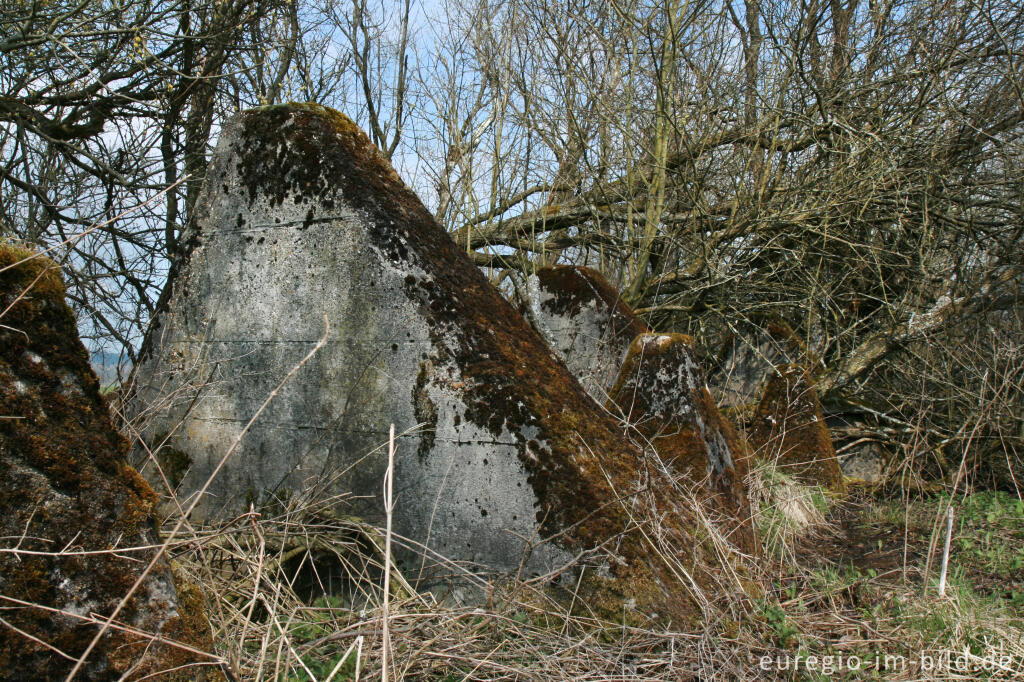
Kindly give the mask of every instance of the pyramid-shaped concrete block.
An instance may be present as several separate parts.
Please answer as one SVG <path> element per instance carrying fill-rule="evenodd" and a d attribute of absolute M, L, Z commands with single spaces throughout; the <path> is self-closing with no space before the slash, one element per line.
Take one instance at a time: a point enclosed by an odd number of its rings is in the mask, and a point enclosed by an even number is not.
<path fill-rule="evenodd" d="M 152 479 L 166 478 L 185 499 L 201 490 L 237 439 L 240 443 L 200 499 L 197 518 L 229 518 L 263 502 L 300 496 L 336 496 L 345 512 L 379 524 L 384 518 L 381 490 L 387 463 L 385 444 L 390 423 L 401 432 L 395 460 L 395 532 L 443 556 L 494 570 L 546 574 L 581 554 L 604 567 L 587 575 L 640 608 L 678 614 L 688 602 L 638 540 L 616 544 L 613 558 L 605 542 L 628 527 L 622 503 L 652 479 L 644 454 L 623 437 L 615 421 L 593 401 L 539 337 L 459 249 L 358 128 L 341 114 L 315 105 L 284 105 L 241 113 L 224 126 L 188 238 L 188 255 L 175 271 L 136 374 L 134 408 L 145 440 L 164 470 L 146 472 Z M 662 504 L 667 532 L 690 538 L 691 513 L 667 497 Z M 307 356 L 325 333 L 325 315 L 330 328 L 324 345 L 288 380 L 243 436 L 244 428 L 285 376 Z"/>
<path fill-rule="evenodd" d="M 736 324 L 722 345 L 715 363 L 709 374 L 709 387 L 719 406 L 725 408 L 740 408 L 739 412 L 745 415 L 757 404 L 765 379 L 776 365 L 807 362 L 810 358 L 806 347 L 787 322 L 777 317 L 769 316 L 757 320 Z"/>
<path fill-rule="evenodd" d="M 637 335 L 649 331 L 646 325 L 621 299 L 620 295 L 599 272 L 590 268 L 575 266 L 555 266 L 540 269 L 528 278 L 525 297 L 525 312 L 529 321 L 588 392 L 603 403 L 615 380 L 630 343 Z"/>
<path fill-rule="evenodd" d="M 609 399 L 608 407 L 617 413 L 653 446 L 666 466 L 680 477 L 680 483 L 687 485 L 700 496 L 711 495 L 728 520 L 734 543 L 752 552 L 757 545 L 746 494 L 747 452 L 733 425 L 721 415 L 706 385 L 703 371 L 697 362 L 693 339 L 683 334 L 661 334 L 649 333 L 637 336 L 630 346 Z"/>
<path fill-rule="evenodd" d="M 779 471 L 808 483 L 839 492 L 845 490 L 845 482 L 812 378 L 804 367 L 797 365 L 780 365 L 772 370 L 757 408 L 749 433 L 750 441 L 760 460 L 775 464 Z"/>

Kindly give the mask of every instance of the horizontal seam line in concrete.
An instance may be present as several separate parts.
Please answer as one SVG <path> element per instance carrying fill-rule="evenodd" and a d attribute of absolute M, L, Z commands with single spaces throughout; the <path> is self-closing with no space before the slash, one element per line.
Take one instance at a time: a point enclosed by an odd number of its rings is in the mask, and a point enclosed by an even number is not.
<path fill-rule="evenodd" d="M 382 435 L 387 436 L 388 430 L 372 430 L 340 429 L 336 427 L 324 426 L 308 424 L 304 425 L 286 422 L 262 422 L 262 425 L 283 428 L 306 429 L 316 429 L 335 433 L 369 435 Z M 447 438 L 438 438 L 434 436 L 436 440 L 453 443 L 475 443 L 514 446 L 519 443 L 491 440 L 483 440 L 479 439 L 467 440 Z M 243 419 L 200 417 L 190 417 L 190 420 L 214 423 L 244 423 L 249 420 Z M 407 438 L 413 434 L 398 436 Z"/>
<path fill-rule="evenodd" d="M 285 229 L 308 227 L 313 224 L 320 224 L 360 217 L 356 215 L 349 216 L 330 216 L 305 220 L 298 220 L 279 223 L 255 224 L 245 228 L 221 229 L 214 230 L 208 233 L 211 236 L 221 234 L 236 234 L 252 232 L 257 232 L 266 230 Z"/>

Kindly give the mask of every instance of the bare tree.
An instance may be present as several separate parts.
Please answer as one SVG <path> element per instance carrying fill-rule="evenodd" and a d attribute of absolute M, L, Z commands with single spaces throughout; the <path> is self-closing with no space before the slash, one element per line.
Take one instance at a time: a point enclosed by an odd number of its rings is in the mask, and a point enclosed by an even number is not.
<path fill-rule="evenodd" d="M 4 39 L 0 44 L 0 226 L 4 235 L 55 249 L 65 268 L 71 300 L 81 315 L 86 338 L 111 340 L 130 355 L 160 292 L 167 254 L 175 252 L 177 235 L 198 190 L 214 115 L 214 96 L 223 68 L 238 43 L 242 29 L 262 10 L 260 0 L 236 0 L 199 4 L 186 0 L 163 2 L 58 2 L 6 2 L 0 10 Z M 75 236 L 99 225 L 84 237 Z"/>
<path fill-rule="evenodd" d="M 197 0 L 50 2 L 23 0 L 0 8 L 0 153 L 0 213 L 4 235 L 59 249 L 86 337 L 114 342 L 130 355 L 145 327 L 198 191 L 218 122 L 237 109 L 297 99 L 338 106 L 356 119 L 420 192 L 458 243 L 500 283 L 556 261 L 600 268 L 655 328 L 686 330 L 705 341 L 713 357 L 717 338 L 736 321 L 782 316 L 811 351 L 826 411 L 906 442 L 914 401 L 954 357 L 979 392 L 988 362 L 956 348 L 967 337 L 1000 351 L 1019 329 L 1022 272 L 1021 136 L 1024 131 L 1024 12 L 1011 0 L 971 3 L 942 0 L 748 0 L 478 1 L 422 7 L 408 0 Z M 926 441 L 944 442 L 958 434 L 968 403 L 951 396 L 958 407 L 928 421 Z M 1019 405 L 1009 377 L 1003 405 Z M 65 243 L 74 234 L 101 222 L 102 228 Z"/>
<path fill-rule="evenodd" d="M 207 0 L 44 2 L 6 2 L 0 10 L 3 37 L 0 53 L 0 234 L 55 250 L 69 284 L 69 295 L 88 345 L 120 351 L 130 362 L 154 310 L 170 265 L 180 254 L 179 235 L 189 220 L 204 177 L 207 159 L 221 121 L 238 109 L 296 99 L 319 101 L 344 108 L 374 131 L 376 142 L 393 154 L 401 142 L 409 99 L 410 2 L 405 2 L 398 20 L 389 19 L 391 6 L 369 7 L 366 2 L 279 0 Z M 396 25 L 401 35 L 396 42 L 388 37 Z"/>
<path fill-rule="evenodd" d="M 797 4 L 750 0 L 740 3 L 615 2 L 604 6 L 524 0 L 491 11 L 485 2 L 477 6 L 503 27 L 467 22 L 486 103 L 476 116 L 492 122 L 485 137 L 502 141 L 500 149 L 483 141 L 451 146 L 474 157 L 443 166 L 441 187 L 465 186 L 467 211 L 441 213 L 458 241 L 501 277 L 556 260 L 598 266 L 657 327 L 690 330 L 712 345 L 731 321 L 777 316 L 785 318 L 808 343 L 828 410 L 881 425 L 888 419 L 903 420 L 939 358 L 921 351 L 923 342 L 950 344 L 980 319 L 998 319 L 1005 333 L 1017 318 L 1022 277 L 1021 137 L 1024 127 L 1020 54 L 1024 48 L 1024 13 L 1015 3 L 896 2 L 841 0 Z M 940 442 L 958 433 L 961 415 L 929 421 L 929 440 Z M 867 393 L 886 385 L 874 408 L 863 405 Z M 489 190 L 488 171 L 500 180 Z M 501 117 L 488 115 L 499 102 Z"/>

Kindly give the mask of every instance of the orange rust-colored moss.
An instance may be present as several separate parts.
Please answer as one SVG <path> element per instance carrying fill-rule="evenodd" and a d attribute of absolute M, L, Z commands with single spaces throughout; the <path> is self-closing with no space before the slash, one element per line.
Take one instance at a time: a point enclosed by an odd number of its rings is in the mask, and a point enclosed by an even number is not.
<path fill-rule="evenodd" d="M 184 648 L 167 645 L 157 645 L 158 655 L 139 656 L 145 647 L 153 647 L 146 638 L 128 639 L 133 645 L 124 647 L 112 657 L 118 663 L 114 667 L 121 669 L 134 667 L 131 679 L 140 679 L 151 675 L 162 682 L 185 682 L 193 680 L 202 680 L 206 682 L 223 682 L 225 678 L 219 667 Z M 177 614 L 164 624 L 160 634 L 167 640 L 180 643 L 205 651 L 213 650 L 209 624 L 205 616 L 206 603 L 201 592 L 172 561 L 170 568 L 170 574 L 173 580 L 177 597 Z"/>
<path fill-rule="evenodd" d="M 745 484 L 748 467 L 747 450 L 732 424 L 722 416 L 705 385 L 703 373 L 698 364 L 694 340 L 686 334 L 641 334 L 631 344 L 615 385 L 609 395 L 609 408 L 620 413 L 656 450 L 664 463 L 693 483 L 709 479 L 710 485 L 702 490 L 722 507 L 733 521 L 728 524 L 731 539 L 745 551 L 754 552 L 757 546 Z"/>
<path fill-rule="evenodd" d="M 65 289 L 58 265 L 48 258 L 32 250 L 10 244 L 0 243 L 0 269 L 8 268 L 0 275 L 13 284 L 17 284 L 28 300 L 63 300 Z"/>
<path fill-rule="evenodd" d="M 627 529 L 627 517 L 616 497 L 636 491 L 648 474 L 642 453 L 623 438 L 616 425 L 586 394 L 577 381 L 550 354 L 542 341 L 449 237 L 362 132 L 340 114 L 314 105 L 282 105 L 242 113 L 237 124 L 243 127 L 233 159 L 251 201 L 315 203 L 329 210 L 338 198 L 367 218 L 371 243 L 394 262 L 412 262 L 430 277 L 425 282 L 410 274 L 404 281 L 408 296 L 418 304 L 436 341 L 435 346 L 458 366 L 466 386 L 464 396 L 470 421 L 497 434 L 506 428 L 520 440 L 523 464 L 540 505 L 537 513 L 544 535 L 559 535 L 559 542 L 569 550 L 594 548 Z M 618 547 L 626 566 L 641 564 L 649 574 L 670 583 L 663 569 L 639 539 L 630 536 Z M 666 512 L 664 523 L 684 537 L 691 533 L 692 516 L 665 492 L 657 491 L 656 506 Z M 620 568 L 612 568 L 624 595 L 643 592 Z M 534 442 L 524 442 L 531 425 L 539 430 Z M 595 512 L 595 501 L 611 502 Z M 527 446 L 537 457 L 526 456 Z"/>
<path fill-rule="evenodd" d="M 799 358 L 802 363 L 812 366 L 816 363 L 816 359 L 801 337 L 796 332 L 791 325 L 778 315 L 772 314 L 753 315 L 749 320 L 749 325 L 740 326 L 748 331 L 763 333 L 781 348 L 785 349 L 789 356 L 793 358 Z M 730 331 L 726 335 L 715 359 L 716 363 L 721 364 L 727 359 L 737 343 L 742 343 L 743 339 L 738 337 L 735 331 Z"/>
<path fill-rule="evenodd" d="M 774 314 L 763 314 L 752 318 L 752 322 L 763 330 L 774 340 L 779 343 L 787 345 L 794 350 L 806 351 L 806 345 L 803 340 L 786 320 L 779 316 Z"/>
<path fill-rule="evenodd" d="M 674 614 L 685 613 L 689 607 L 687 587 L 679 585 L 660 571 L 653 571 L 648 563 L 634 562 L 620 568 L 612 579 L 585 572 L 581 579 L 579 593 L 585 596 L 585 608 L 614 621 L 629 625 L 644 625 L 644 622 L 634 622 L 635 614 L 623 608 L 623 604 L 631 600 L 637 605 L 634 610 L 655 620 L 670 620 Z"/>
<path fill-rule="evenodd" d="M 750 431 L 751 444 L 756 448 L 762 460 L 776 462 L 782 472 L 837 492 L 845 491 L 845 484 L 813 382 L 808 372 L 800 365 L 782 365 L 777 367 L 767 382 Z"/>
<path fill-rule="evenodd" d="M 64 302 L 64 289 L 55 264 L 24 249 L 0 244 L 0 311 L 7 311 L 0 320 L 0 403 L 0 456 L 0 535 L 19 550 L 52 554 L 19 556 L 7 552 L 0 554 L 0 595 L 40 606 L 77 612 L 109 613 L 135 581 L 147 561 L 147 552 L 132 553 L 134 560 L 112 554 L 54 554 L 62 550 L 102 550 L 152 544 L 157 537 L 152 527 L 153 491 L 123 461 L 128 444 L 113 427 L 86 352 L 78 338 L 75 317 Z M 152 646 L 115 630 L 107 634 L 88 661 L 84 678 L 116 679 L 141 661 L 153 672 L 171 667 L 167 645 Z M 15 627 L 74 656 L 83 652 L 95 633 L 95 627 L 71 616 L 62 617 L 40 608 L 21 606 L 6 600 L 4 618 Z M 62 679 L 74 663 L 6 627 L 0 629 L 0 679 Z M 163 636 L 174 636 L 165 627 L 175 615 L 147 603 L 148 584 L 118 618 Z M 200 648 L 205 641 L 194 637 L 188 643 Z M 165 565 L 156 570 L 168 582 Z"/>

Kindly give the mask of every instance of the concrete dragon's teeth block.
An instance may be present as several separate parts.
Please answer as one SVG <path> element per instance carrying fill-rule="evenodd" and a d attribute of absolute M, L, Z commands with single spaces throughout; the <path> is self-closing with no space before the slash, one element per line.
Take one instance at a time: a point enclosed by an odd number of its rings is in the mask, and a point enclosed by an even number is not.
<path fill-rule="evenodd" d="M 698 363 L 692 337 L 679 333 L 663 334 L 648 333 L 637 336 L 630 345 L 616 381 L 611 390 L 607 406 L 657 451 L 660 458 L 682 485 L 687 486 L 700 497 L 711 497 L 716 507 L 725 512 L 730 519 L 726 525 L 733 542 L 752 553 L 757 545 L 746 488 L 745 478 L 748 472 L 748 453 L 745 445 L 730 422 L 721 415 L 706 385 L 704 372 Z"/>
<path fill-rule="evenodd" d="M 29 251 L 0 243 L 0 502 L 0 584 L 0 609 L 6 622 L 0 628 L 0 680 L 53 680 L 65 678 L 99 631 L 90 616 L 109 617 L 139 578 L 143 579 L 116 619 L 149 637 L 111 628 L 98 642 L 79 671 L 80 679 L 139 679 L 168 670 L 161 680 L 223 680 L 222 676 L 199 651 L 213 650 L 201 597 L 161 558 L 144 578 L 143 571 L 153 558 L 159 541 L 154 527 L 155 491 L 124 461 L 129 445 L 113 426 L 78 333 L 74 314 L 66 304 L 58 265 Z M 193 651 L 166 643 L 170 640 L 186 645 Z M 47 645 L 75 658 L 56 655 Z"/>
<path fill-rule="evenodd" d="M 524 308 L 528 320 L 589 393 L 600 402 L 604 402 L 615 380 L 630 343 L 638 335 L 649 331 L 646 325 L 621 299 L 620 295 L 599 272 L 590 268 L 574 266 L 555 266 L 540 269 L 527 280 Z"/>
<path fill-rule="evenodd" d="M 151 481 L 167 480 L 185 500 L 199 491 L 237 438 L 241 442 L 196 508 L 195 520 L 230 518 L 255 506 L 309 496 L 337 498 L 344 511 L 374 523 L 383 523 L 382 483 L 387 462 L 385 444 L 390 423 L 401 433 L 395 459 L 395 531 L 431 552 L 484 570 L 542 575 L 559 570 L 582 552 L 595 567 L 588 575 L 607 593 L 678 616 L 690 601 L 672 591 L 671 580 L 638 541 L 623 540 L 612 558 L 604 547 L 628 526 L 621 500 L 637 493 L 648 478 L 646 455 L 623 436 L 616 422 L 593 401 L 539 337 L 460 250 L 359 129 L 343 115 L 316 105 L 285 105 L 244 112 L 224 125 L 189 232 L 183 236 L 187 254 L 175 268 L 136 369 L 133 411 L 163 473 L 150 461 L 145 470 Z M 267 397 L 324 334 L 324 314 L 331 326 L 325 345 L 288 381 L 243 437 L 243 429 Z M 691 514 L 673 500 L 664 500 L 665 523 L 683 538 L 691 534 Z"/>

